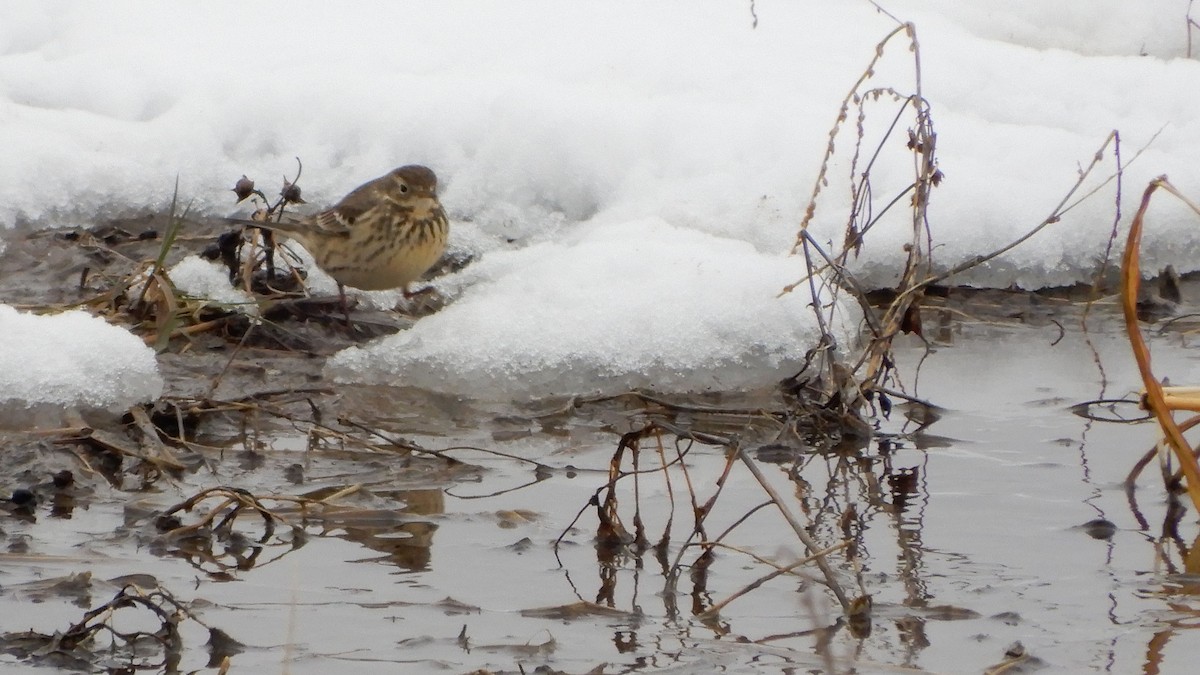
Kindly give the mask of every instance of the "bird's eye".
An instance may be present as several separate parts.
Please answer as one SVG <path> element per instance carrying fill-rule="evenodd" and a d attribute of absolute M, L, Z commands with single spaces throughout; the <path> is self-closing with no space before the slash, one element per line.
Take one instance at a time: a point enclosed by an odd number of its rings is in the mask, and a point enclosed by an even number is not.
<path fill-rule="evenodd" d="M 400 192 L 405 193 L 409 192 L 409 187 L 405 184 L 400 184 L 399 188 Z"/>

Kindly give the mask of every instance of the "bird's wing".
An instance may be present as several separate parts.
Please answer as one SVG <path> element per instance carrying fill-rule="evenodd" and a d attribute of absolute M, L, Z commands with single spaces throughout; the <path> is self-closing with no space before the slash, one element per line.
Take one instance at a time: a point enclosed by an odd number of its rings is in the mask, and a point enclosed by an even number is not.
<path fill-rule="evenodd" d="M 328 234 L 335 235 L 347 235 L 360 217 L 369 210 L 380 207 L 383 202 L 382 193 L 382 186 L 387 177 L 383 177 L 369 182 L 357 188 L 348 194 L 336 205 L 315 215 L 315 224 L 318 229 Z"/>

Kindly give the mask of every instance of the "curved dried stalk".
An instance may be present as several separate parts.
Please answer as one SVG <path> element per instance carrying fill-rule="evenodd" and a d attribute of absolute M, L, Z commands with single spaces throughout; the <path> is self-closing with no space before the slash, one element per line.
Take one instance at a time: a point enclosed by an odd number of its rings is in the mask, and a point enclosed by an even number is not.
<path fill-rule="evenodd" d="M 1196 510 L 1200 513 L 1200 469 L 1191 447 L 1173 418 L 1172 411 L 1176 409 L 1190 409 L 1180 405 L 1179 396 L 1173 396 L 1169 402 L 1163 387 L 1151 370 L 1150 353 L 1140 329 L 1137 314 L 1137 298 L 1140 281 L 1139 254 L 1145 215 L 1153 193 L 1160 188 L 1179 198 L 1200 216 L 1200 207 L 1189 200 L 1168 182 L 1164 175 L 1151 181 L 1144 192 L 1139 208 L 1131 224 L 1122 263 L 1122 304 L 1128 336 L 1144 385 L 1143 406 L 1152 412 L 1159 424 L 1167 443 L 1176 457 L 1185 476 L 1189 495 Z"/>

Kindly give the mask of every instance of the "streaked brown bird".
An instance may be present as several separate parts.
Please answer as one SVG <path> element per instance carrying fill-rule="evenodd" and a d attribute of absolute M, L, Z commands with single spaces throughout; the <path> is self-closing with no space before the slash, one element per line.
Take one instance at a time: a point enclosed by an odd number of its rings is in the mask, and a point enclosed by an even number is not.
<path fill-rule="evenodd" d="M 299 241 L 313 256 L 317 265 L 338 283 L 340 296 L 345 309 L 344 285 L 366 290 L 404 289 L 406 297 L 410 296 L 407 286 L 417 280 L 437 262 L 445 251 L 449 232 L 448 218 L 437 197 L 437 178 L 433 171 L 422 165 L 405 165 L 354 189 L 333 207 L 302 219 L 277 222 L 239 221 L 287 234 Z"/>

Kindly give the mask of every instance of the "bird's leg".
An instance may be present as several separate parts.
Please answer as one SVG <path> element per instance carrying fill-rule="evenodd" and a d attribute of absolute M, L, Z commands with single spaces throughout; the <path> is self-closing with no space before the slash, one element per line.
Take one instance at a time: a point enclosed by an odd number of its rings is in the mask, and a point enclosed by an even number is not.
<path fill-rule="evenodd" d="M 397 308 L 403 308 L 402 311 L 409 315 L 414 315 L 423 312 L 429 308 L 429 301 L 420 300 L 421 296 L 432 295 L 437 298 L 435 288 L 431 285 L 424 286 L 415 290 L 410 290 L 410 286 L 406 285 L 401 289 L 403 300 L 397 304 Z"/>

